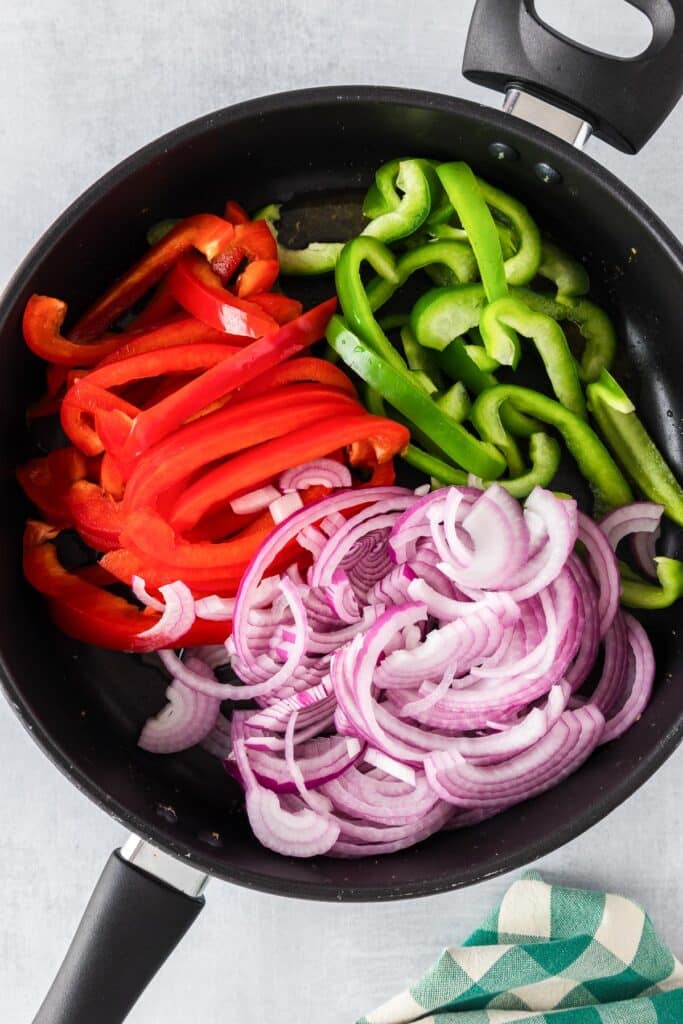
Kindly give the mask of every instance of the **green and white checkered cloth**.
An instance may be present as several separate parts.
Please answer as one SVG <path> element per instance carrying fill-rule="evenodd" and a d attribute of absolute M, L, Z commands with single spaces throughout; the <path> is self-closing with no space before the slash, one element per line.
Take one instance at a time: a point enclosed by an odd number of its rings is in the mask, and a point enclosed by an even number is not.
<path fill-rule="evenodd" d="M 498 907 L 462 947 L 447 948 L 419 982 L 361 1020 L 357 1024 L 502 1024 L 523 1021 L 527 1024 L 683 1024 L 683 966 L 657 937 L 648 915 L 633 901 L 621 896 L 548 885 L 537 872 L 529 872 L 511 886 Z"/>

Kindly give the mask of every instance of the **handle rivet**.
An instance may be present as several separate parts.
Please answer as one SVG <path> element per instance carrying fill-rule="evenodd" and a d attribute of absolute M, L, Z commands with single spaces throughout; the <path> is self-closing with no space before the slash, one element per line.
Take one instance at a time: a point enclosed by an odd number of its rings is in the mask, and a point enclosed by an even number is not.
<path fill-rule="evenodd" d="M 539 180 L 545 184 L 559 184 L 562 180 L 562 176 L 560 172 L 550 165 L 544 162 L 539 162 L 534 165 L 534 171 Z"/>
<path fill-rule="evenodd" d="M 514 161 L 519 159 L 519 153 L 513 147 L 506 143 L 502 142 L 493 142 L 488 147 L 488 153 L 495 159 L 501 161 Z"/>

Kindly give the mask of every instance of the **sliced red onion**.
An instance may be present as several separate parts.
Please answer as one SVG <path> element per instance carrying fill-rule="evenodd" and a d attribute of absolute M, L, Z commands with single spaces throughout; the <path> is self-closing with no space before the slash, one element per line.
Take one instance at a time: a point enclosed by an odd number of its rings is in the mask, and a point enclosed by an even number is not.
<path fill-rule="evenodd" d="M 615 509 L 599 522 L 600 528 L 606 535 L 612 548 L 615 552 L 619 543 L 626 536 L 640 533 L 653 534 L 659 530 L 664 507 L 651 502 L 635 502 Z"/>
<path fill-rule="evenodd" d="M 536 795 L 556 785 L 582 763 L 597 745 L 604 727 L 604 718 L 596 708 L 589 705 L 574 711 L 565 711 L 557 722 L 536 744 L 519 754 L 501 763 L 485 766 L 475 766 L 456 753 L 435 751 L 425 759 L 425 771 L 429 784 L 440 798 L 457 806 L 474 809 L 492 807 L 508 806 Z"/>
<path fill-rule="evenodd" d="M 647 578 L 657 580 L 656 554 L 657 556 L 656 546 L 661 534 L 661 529 L 659 528 L 652 533 L 641 532 L 631 535 L 630 544 L 632 554 L 638 570 Z"/>
<path fill-rule="evenodd" d="M 160 645 L 170 646 L 190 629 L 195 619 L 195 602 L 191 591 L 181 580 L 176 582 L 164 585 L 159 588 L 164 600 L 164 609 L 160 619 L 150 628 L 138 634 L 138 639 L 144 639 L 154 642 L 155 647 Z"/>
<path fill-rule="evenodd" d="M 245 787 L 246 808 L 250 824 L 255 835 L 264 846 L 284 855 L 302 857 L 309 857 L 326 853 L 338 839 L 340 830 L 338 825 L 329 817 L 304 806 L 298 811 L 286 810 L 276 793 L 261 786 L 251 769 L 238 723 L 233 715 L 233 747 L 236 764 Z"/>
<path fill-rule="evenodd" d="M 319 485 L 335 489 L 348 488 L 352 486 L 352 478 L 349 469 L 343 464 L 328 458 L 320 458 L 284 472 L 279 476 L 278 485 L 283 493 L 298 491 L 315 485 Z"/>
<path fill-rule="evenodd" d="M 610 711 L 600 743 L 608 742 L 620 736 L 638 720 L 648 703 L 652 692 L 655 670 L 655 662 L 651 643 L 641 624 L 631 615 L 622 613 L 626 624 L 629 653 L 628 662 L 625 674 L 623 704 L 615 711 Z"/>
<path fill-rule="evenodd" d="M 280 491 L 272 485 L 267 485 L 232 499 L 229 504 L 233 512 L 238 515 L 246 515 L 261 512 L 270 506 L 276 499 L 280 497 Z"/>
<path fill-rule="evenodd" d="M 146 722 L 139 737 L 138 746 L 147 751 L 154 753 L 175 753 L 189 748 L 203 741 L 213 730 L 218 718 L 220 709 L 220 700 L 201 694 L 185 685 L 175 677 L 166 691 L 167 704 L 154 716 L 150 717 Z"/>
<path fill-rule="evenodd" d="M 364 761 L 389 775 L 394 777 L 414 787 L 416 779 L 414 769 L 392 758 L 375 748 L 367 748 L 364 754 Z"/>
<path fill-rule="evenodd" d="M 296 511 L 303 507 L 303 502 L 298 492 L 291 492 L 286 494 L 280 495 L 269 504 L 269 510 L 274 523 L 279 524 L 285 520 Z"/>
<path fill-rule="evenodd" d="M 234 610 L 235 598 L 222 598 L 217 595 L 211 595 L 195 601 L 195 611 L 196 617 L 204 620 L 215 621 L 231 621 Z"/>
<path fill-rule="evenodd" d="M 199 745 L 210 754 L 215 757 L 223 763 L 228 758 L 232 751 L 231 722 L 223 714 L 219 714 L 214 727 Z"/>
<path fill-rule="evenodd" d="M 586 548 L 591 572 L 598 586 L 598 611 L 600 623 L 600 637 L 605 635 L 616 614 L 619 604 L 621 586 L 618 565 L 608 539 L 602 528 L 583 513 L 579 513 L 578 538 Z"/>
<path fill-rule="evenodd" d="M 135 574 L 131 581 L 131 588 L 135 596 L 142 604 L 155 610 L 163 613 L 166 607 L 164 603 L 150 595 L 146 588 L 145 580 Z"/>

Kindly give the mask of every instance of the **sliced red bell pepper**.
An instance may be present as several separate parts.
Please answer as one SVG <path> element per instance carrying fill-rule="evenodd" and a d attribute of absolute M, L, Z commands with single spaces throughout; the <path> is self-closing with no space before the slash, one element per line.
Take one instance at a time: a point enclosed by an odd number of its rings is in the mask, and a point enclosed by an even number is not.
<path fill-rule="evenodd" d="M 246 255 L 243 249 L 232 244 L 230 247 L 221 253 L 211 261 L 210 270 L 216 275 L 217 281 L 213 283 L 219 286 L 228 284 L 244 261 Z M 208 277 L 205 279 L 210 283 Z"/>
<path fill-rule="evenodd" d="M 285 362 L 263 373 L 249 383 L 240 388 L 233 398 L 235 402 L 261 394 L 268 393 L 277 388 L 287 384 L 298 382 L 316 382 L 344 392 L 353 397 L 357 397 L 356 389 L 347 375 L 338 367 L 326 360 L 308 356 L 301 356 Z"/>
<path fill-rule="evenodd" d="M 230 336 L 209 327 L 192 317 L 188 317 L 182 311 L 172 318 L 145 330 L 131 330 L 119 335 L 120 345 L 109 355 L 97 363 L 97 368 L 144 353 L 182 345 L 210 343 L 221 344 L 243 344 L 243 338 L 236 342 Z"/>
<path fill-rule="evenodd" d="M 233 244 L 242 248 L 249 259 L 255 261 L 277 260 L 277 243 L 265 220 L 257 220 L 236 226 Z"/>
<path fill-rule="evenodd" d="M 61 422 L 63 430 L 73 443 L 83 452 L 88 455 L 99 455 L 105 448 L 96 429 L 91 422 L 99 410 L 115 410 L 127 416 L 131 421 L 139 412 L 137 407 L 109 391 L 89 383 L 87 378 L 76 382 L 65 395 L 61 408 Z"/>
<path fill-rule="evenodd" d="M 234 226 L 222 218 L 209 214 L 200 214 L 184 219 L 164 236 L 80 318 L 70 335 L 73 341 L 83 342 L 98 337 L 152 287 L 183 254 L 194 248 L 210 260 L 233 241 L 235 230 Z"/>
<path fill-rule="evenodd" d="M 324 336 L 328 322 L 336 307 L 336 298 L 320 304 L 277 331 L 247 346 L 237 354 L 223 361 L 153 407 L 140 413 L 135 419 L 130 435 L 121 454 L 123 461 L 132 464 L 139 455 L 197 413 L 215 401 L 223 398 L 262 373 L 309 346 Z"/>
<path fill-rule="evenodd" d="M 178 430 L 139 459 L 127 483 L 124 505 L 126 512 L 142 507 L 155 507 L 162 492 L 187 480 L 202 467 L 217 460 L 252 447 L 268 439 L 279 437 L 332 415 L 349 416 L 363 411 L 356 400 L 345 394 L 317 384 L 293 384 L 227 407 L 202 418 Z"/>
<path fill-rule="evenodd" d="M 24 312 L 22 325 L 24 338 L 28 347 L 42 359 L 59 365 L 72 367 L 94 365 L 120 345 L 119 335 L 110 335 L 90 344 L 76 343 L 63 337 L 60 332 L 67 312 L 67 304 L 55 298 L 34 294 L 29 298 Z"/>
<path fill-rule="evenodd" d="M 123 496 L 125 488 L 125 482 L 121 473 L 114 459 L 106 450 L 102 458 L 100 469 L 100 484 L 102 488 L 116 500 L 121 500 Z"/>
<path fill-rule="evenodd" d="M 323 456 L 331 451 L 361 439 L 367 439 L 373 446 L 376 462 L 385 462 L 407 446 L 411 437 L 407 428 L 396 422 L 354 411 L 317 422 L 315 431 L 305 428 L 294 431 L 285 436 L 256 446 L 202 475 L 200 479 L 186 489 L 175 505 L 170 521 L 172 526 L 180 532 L 190 529 L 206 514 L 210 514 L 217 505 L 224 503 L 238 494 L 256 487 L 286 469 Z"/>
<path fill-rule="evenodd" d="M 104 569 L 121 582 L 130 585 L 133 575 L 141 576 L 149 587 L 157 588 L 178 579 L 179 573 L 178 567 L 161 563 L 128 548 L 121 548 L 104 554 L 99 563 Z M 235 596 L 245 567 L 238 568 L 222 575 L 219 570 L 206 569 L 189 571 L 183 570 L 182 579 L 192 589 L 193 593 L 201 592 L 202 594 L 215 593 L 225 597 Z"/>
<path fill-rule="evenodd" d="M 222 286 L 220 280 L 203 258 L 195 253 L 188 252 L 179 259 L 169 276 L 169 285 L 176 299 L 183 308 L 204 323 L 223 332 L 255 338 L 271 333 L 278 328 L 276 322 L 259 307 L 236 296 Z"/>
<path fill-rule="evenodd" d="M 124 599 L 94 585 L 75 573 L 68 572 L 59 561 L 53 540 L 59 532 L 40 522 L 29 521 L 25 529 L 23 563 L 25 577 L 38 591 L 50 598 L 50 609 L 55 622 L 62 631 L 76 639 L 103 647 L 131 651 L 147 651 L 157 649 L 156 640 L 138 635 L 156 623 L 161 615 L 149 609 L 141 611 Z M 182 647 L 218 643 L 222 642 L 229 632 L 229 624 L 196 620 L 195 625 L 176 642 Z"/>
<path fill-rule="evenodd" d="M 88 473 L 88 464 L 86 458 L 77 448 L 71 446 L 52 451 L 46 456 L 34 459 L 16 470 L 17 478 L 26 495 L 55 526 L 69 526 L 73 524 L 73 517 L 67 502 L 67 497 L 72 486 L 76 481 L 85 480 Z"/>
<path fill-rule="evenodd" d="M 66 504 L 71 514 L 73 524 L 85 542 L 98 551 L 108 551 L 120 547 L 119 536 L 123 521 L 120 503 L 116 501 L 98 485 L 85 480 L 81 480 L 71 485 L 66 497 Z"/>
<path fill-rule="evenodd" d="M 225 219 L 236 225 L 241 224 L 247 224 L 250 220 L 249 216 L 242 206 L 237 202 L 233 200 L 228 200 L 225 205 L 224 215 Z"/>
<path fill-rule="evenodd" d="M 198 372 L 216 365 L 241 350 L 237 347 L 215 342 L 196 342 L 191 344 L 180 344 L 167 348 L 155 349 L 107 363 L 96 368 L 87 375 L 88 384 L 104 388 L 120 387 L 133 381 L 170 374 Z"/>
<path fill-rule="evenodd" d="M 265 291 L 260 293 L 250 295 L 249 301 L 259 306 L 280 325 L 286 324 L 300 316 L 303 311 L 302 302 L 279 293 Z"/>
<path fill-rule="evenodd" d="M 254 294 L 268 292 L 272 287 L 277 279 L 279 272 L 279 264 L 277 259 L 262 259 L 249 262 L 244 270 L 238 277 L 236 283 L 236 293 L 242 298 L 253 297 Z"/>
<path fill-rule="evenodd" d="M 172 316 L 180 312 L 180 308 L 170 289 L 167 274 L 160 281 L 142 310 L 133 317 L 129 324 L 129 329 L 138 330 L 148 330 L 156 327 Z"/>

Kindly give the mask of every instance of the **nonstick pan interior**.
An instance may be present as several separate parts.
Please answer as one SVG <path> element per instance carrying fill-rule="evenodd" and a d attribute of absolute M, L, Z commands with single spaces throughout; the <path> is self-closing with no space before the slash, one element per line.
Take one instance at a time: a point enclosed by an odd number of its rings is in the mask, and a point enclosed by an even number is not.
<path fill-rule="evenodd" d="M 680 735 L 683 716 L 682 643 L 676 609 L 643 618 L 655 646 L 659 678 L 650 708 L 626 736 L 602 749 L 561 787 L 476 827 L 439 835 L 415 848 L 384 858 L 354 862 L 326 859 L 300 862 L 265 851 L 250 834 L 238 789 L 214 759 L 200 749 L 161 758 L 138 751 L 135 742 L 143 720 L 161 706 L 166 682 L 149 660 L 85 647 L 62 637 L 50 624 L 42 600 L 23 583 L 20 570 L 21 524 L 27 509 L 13 480 L 14 466 L 30 452 L 23 411 L 42 386 L 40 369 L 22 346 L 19 318 L 28 295 L 35 291 L 66 298 L 74 315 L 143 250 L 146 228 L 161 218 L 220 208 L 232 196 L 251 209 L 273 200 L 287 204 L 282 228 L 287 241 L 344 237 L 358 214 L 358 200 L 380 162 L 400 154 L 466 159 L 480 174 L 526 201 L 544 229 L 588 264 L 595 295 L 615 318 L 620 341 L 620 373 L 645 420 L 680 476 L 683 471 L 681 361 L 677 347 L 682 262 L 680 249 L 654 216 L 600 167 L 545 134 L 488 109 L 442 97 L 399 90 L 349 89 L 290 94 L 231 108 L 172 133 L 114 170 L 71 208 L 40 242 L 11 285 L 0 312 L 0 487 L 0 651 L 9 698 L 54 761 L 93 798 L 139 833 L 226 879 L 284 894 L 333 899 L 379 899 L 424 894 L 466 884 L 525 863 L 579 833 L 629 795 L 670 753 Z M 330 294 L 330 278 L 307 285 L 292 282 L 291 292 L 311 300 Z M 562 175 L 559 184 L 543 184 L 534 168 L 541 160 L 549 163 Z M 488 147 L 504 140 L 518 158 L 499 161 Z"/>

